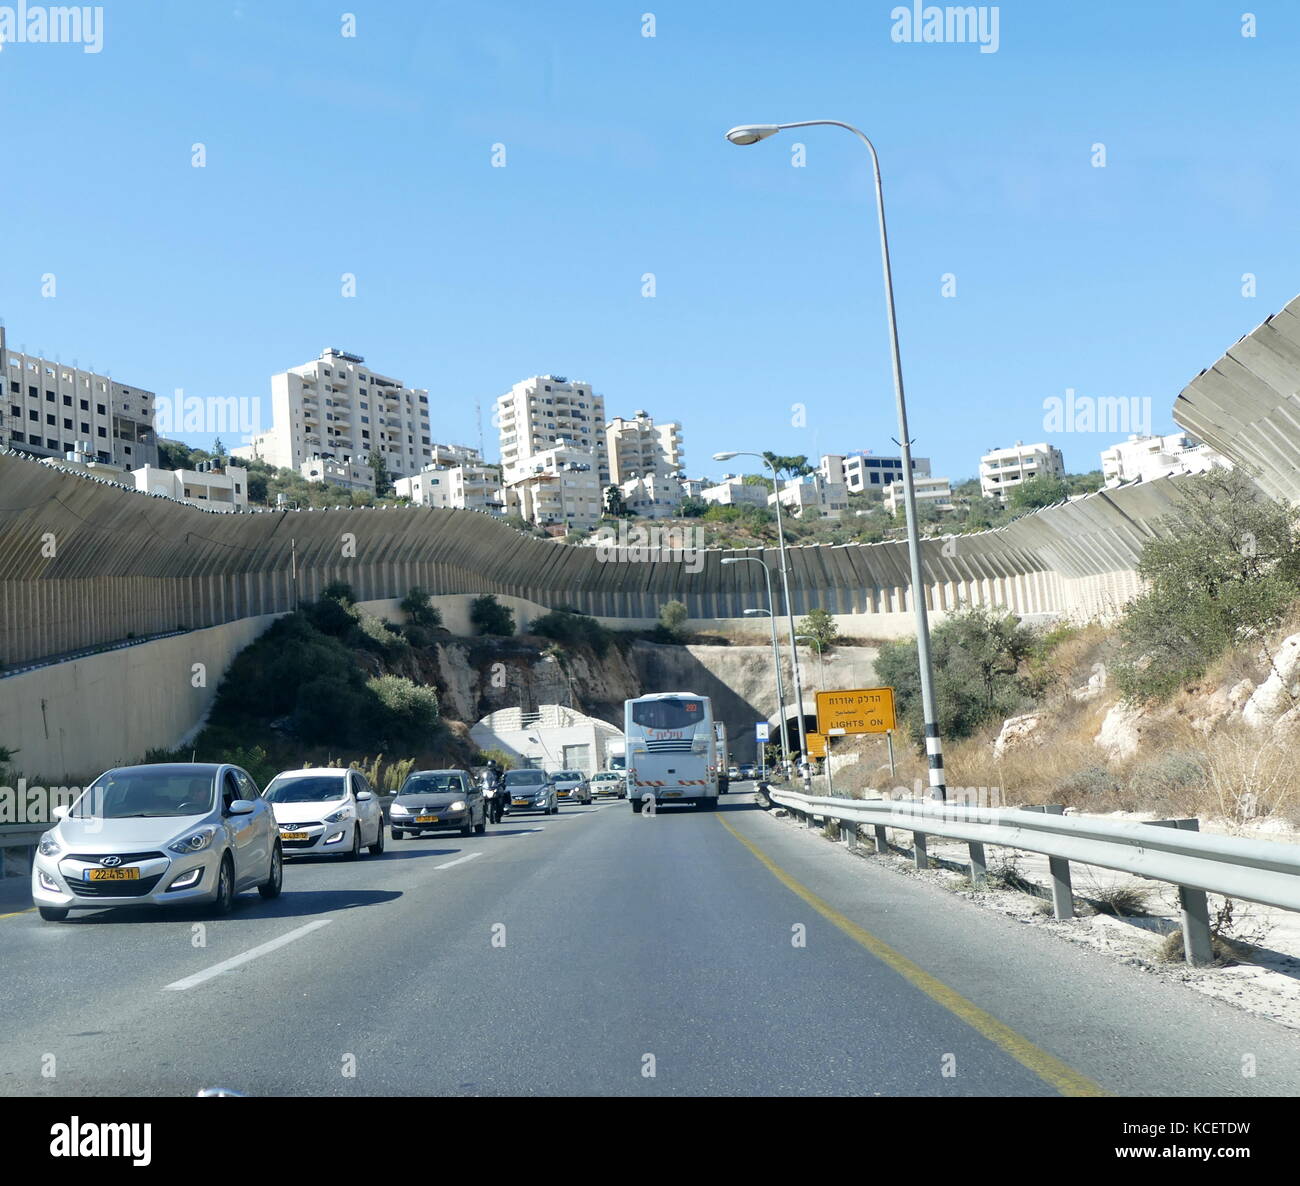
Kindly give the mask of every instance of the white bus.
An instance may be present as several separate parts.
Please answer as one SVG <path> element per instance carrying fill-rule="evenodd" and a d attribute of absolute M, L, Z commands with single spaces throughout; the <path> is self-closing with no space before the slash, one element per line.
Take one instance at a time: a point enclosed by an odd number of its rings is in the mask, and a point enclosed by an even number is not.
<path fill-rule="evenodd" d="M 727 795 L 729 788 L 729 776 L 730 754 L 727 726 L 723 721 L 715 721 L 715 735 L 716 743 L 719 790 L 719 794 Z"/>
<path fill-rule="evenodd" d="M 634 812 L 641 813 L 647 795 L 652 795 L 656 804 L 694 802 L 706 809 L 717 810 L 720 769 L 711 703 L 710 698 L 685 691 L 649 695 L 625 701 L 625 727 L 628 791 Z"/>

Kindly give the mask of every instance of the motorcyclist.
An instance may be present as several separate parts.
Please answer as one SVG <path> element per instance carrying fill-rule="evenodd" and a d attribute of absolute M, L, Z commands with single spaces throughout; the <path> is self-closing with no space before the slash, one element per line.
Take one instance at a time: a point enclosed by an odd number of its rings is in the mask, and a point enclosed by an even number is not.
<path fill-rule="evenodd" d="M 501 767 L 494 759 L 490 759 L 486 765 L 482 777 L 485 797 L 487 798 L 490 823 L 499 824 L 508 809 L 507 799 L 502 784 L 502 774 Z"/>

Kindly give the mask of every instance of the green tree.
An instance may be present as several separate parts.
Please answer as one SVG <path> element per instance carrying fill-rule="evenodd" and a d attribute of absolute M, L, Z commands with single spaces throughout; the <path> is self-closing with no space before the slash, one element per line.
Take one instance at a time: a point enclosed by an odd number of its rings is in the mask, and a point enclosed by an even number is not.
<path fill-rule="evenodd" d="M 623 492 L 620 486 L 611 483 L 605 490 L 605 511 L 607 515 L 617 518 L 629 517 L 630 512 Z"/>
<path fill-rule="evenodd" d="M 820 653 L 835 645 L 839 630 L 833 616 L 823 608 L 816 608 L 798 622 L 797 633 L 814 639 L 813 648 Z"/>
<path fill-rule="evenodd" d="M 967 737 L 985 724 L 1017 713 L 1027 698 L 1018 672 L 1021 663 L 1032 653 L 1035 635 L 1014 616 L 986 607 L 974 607 L 950 616 L 936 627 L 931 636 L 934 683 L 941 736 L 953 738 Z M 914 638 L 882 643 L 874 666 L 881 683 L 894 688 L 897 714 L 916 744 L 924 745 L 924 727 L 917 646 Z"/>
<path fill-rule="evenodd" d="M 779 475 L 789 478 L 805 476 L 813 472 L 814 467 L 809 464 L 807 455 L 794 455 L 788 456 L 778 455 L 769 451 L 764 451 L 763 456 L 776 470 Z"/>
<path fill-rule="evenodd" d="M 431 604 L 429 592 L 420 586 L 413 586 L 399 604 L 411 624 L 430 629 L 442 626 L 442 616 L 440 611 Z"/>
<path fill-rule="evenodd" d="M 1047 475 L 1039 475 L 1011 488 L 1007 501 L 1010 508 L 1017 511 L 1024 511 L 1042 508 L 1064 501 L 1070 493 L 1069 487 L 1064 479 Z"/>
<path fill-rule="evenodd" d="M 1137 568 L 1147 590 L 1128 605 L 1120 625 L 1120 647 L 1115 666 L 1116 683 L 1129 700 L 1161 699 L 1204 673 L 1211 663 L 1233 646 L 1258 644 L 1266 634 L 1280 626 L 1290 606 L 1300 597 L 1300 553 L 1295 542 L 1297 510 L 1292 504 L 1268 500 L 1242 470 L 1216 469 L 1190 480 L 1180 488 L 1178 510 L 1160 524 L 1164 533 L 1146 544 Z"/>
<path fill-rule="evenodd" d="M 471 602 L 470 620 L 478 635 L 512 636 L 515 631 L 515 621 L 513 613 L 508 607 L 501 604 L 494 594 L 486 594 L 476 598 Z"/>
<path fill-rule="evenodd" d="M 377 450 L 372 450 L 368 458 L 368 463 L 372 471 L 374 482 L 374 488 L 376 496 L 382 496 L 391 492 L 392 486 L 389 472 L 381 452 Z"/>
<path fill-rule="evenodd" d="M 661 627 L 674 639 L 680 639 L 689 616 L 689 612 L 685 604 L 677 600 L 671 600 L 663 605 L 659 611 L 658 620 Z"/>

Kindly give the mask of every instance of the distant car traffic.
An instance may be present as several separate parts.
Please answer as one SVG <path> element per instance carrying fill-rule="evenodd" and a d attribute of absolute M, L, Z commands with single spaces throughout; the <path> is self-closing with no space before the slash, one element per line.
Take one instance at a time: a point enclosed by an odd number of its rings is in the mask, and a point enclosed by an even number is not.
<path fill-rule="evenodd" d="M 740 781 L 752 781 L 758 777 L 758 768 L 753 764 L 743 764 L 740 768 Z"/>
<path fill-rule="evenodd" d="M 318 855 L 340 855 L 352 859 L 359 858 L 363 846 L 376 856 L 384 851 L 384 821 L 381 803 L 362 774 L 356 770 L 336 768 L 309 768 L 282 772 L 275 777 L 263 793 L 263 798 L 271 804 L 285 856 Z"/>
<path fill-rule="evenodd" d="M 487 827 L 487 807 L 482 789 L 467 771 L 462 768 L 411 772 L 405 779 L 390 807 L 390 826 L 394 841 L 428 832 L 456 829 L 466 838 L 474 833 L 484 834 Z"/>
<path fill-rule="evenodd" d="M 504 786 L 512 812 L 527 811 L 540 811 L 545 814 L 558 814 L 558 804 L 555 788 L 544 771 L 533 769 L 514 769 L 506 772 L 504 779 Z"/>
<path fill-rule="evenodd" d="M 626 797 L 627 791 L 625 774 L 620 771 L 603 771 L 593 775 L 590 780 L 590 786 L 593 797 L 598 798 L 609 796 L 621 799 Z"/>
<path fill-rule="evenodd" d="M 589 806 L 592 802 L 592 790 L 585 774 L 577 770 L 562 770 L 551 775 L 550 780 L 555 790 L 557 802 L 578 802 Z"/>
<path fill-rule="evenodd" d="M 69 808 L 55 808 L 55 825 L 40 838 L 32 869 L 32 894 L 43 920 L 63 921 L 71 910 L 140 905 L 210 904 L 216 914 L 228 914 L 238 893 L 256 887 L 264 900 L 280 896 L 284 858 L 273 812 L 246 771 L 229 764 L 146 764 L 113 769 L 99 776 Z"/>

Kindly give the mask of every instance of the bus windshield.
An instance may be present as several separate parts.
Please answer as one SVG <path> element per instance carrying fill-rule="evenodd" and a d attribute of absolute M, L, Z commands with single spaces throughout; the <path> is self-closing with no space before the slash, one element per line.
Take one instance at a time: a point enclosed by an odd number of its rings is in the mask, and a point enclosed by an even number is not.
<path fill-rule="evenodd" d="M 659 730 L 675 730 L 692 729 L 704 720 L 703 705 L 700 700 L 674 699 L 636 701 L 631 704 L 632 722 L 643 728 Z"/>

